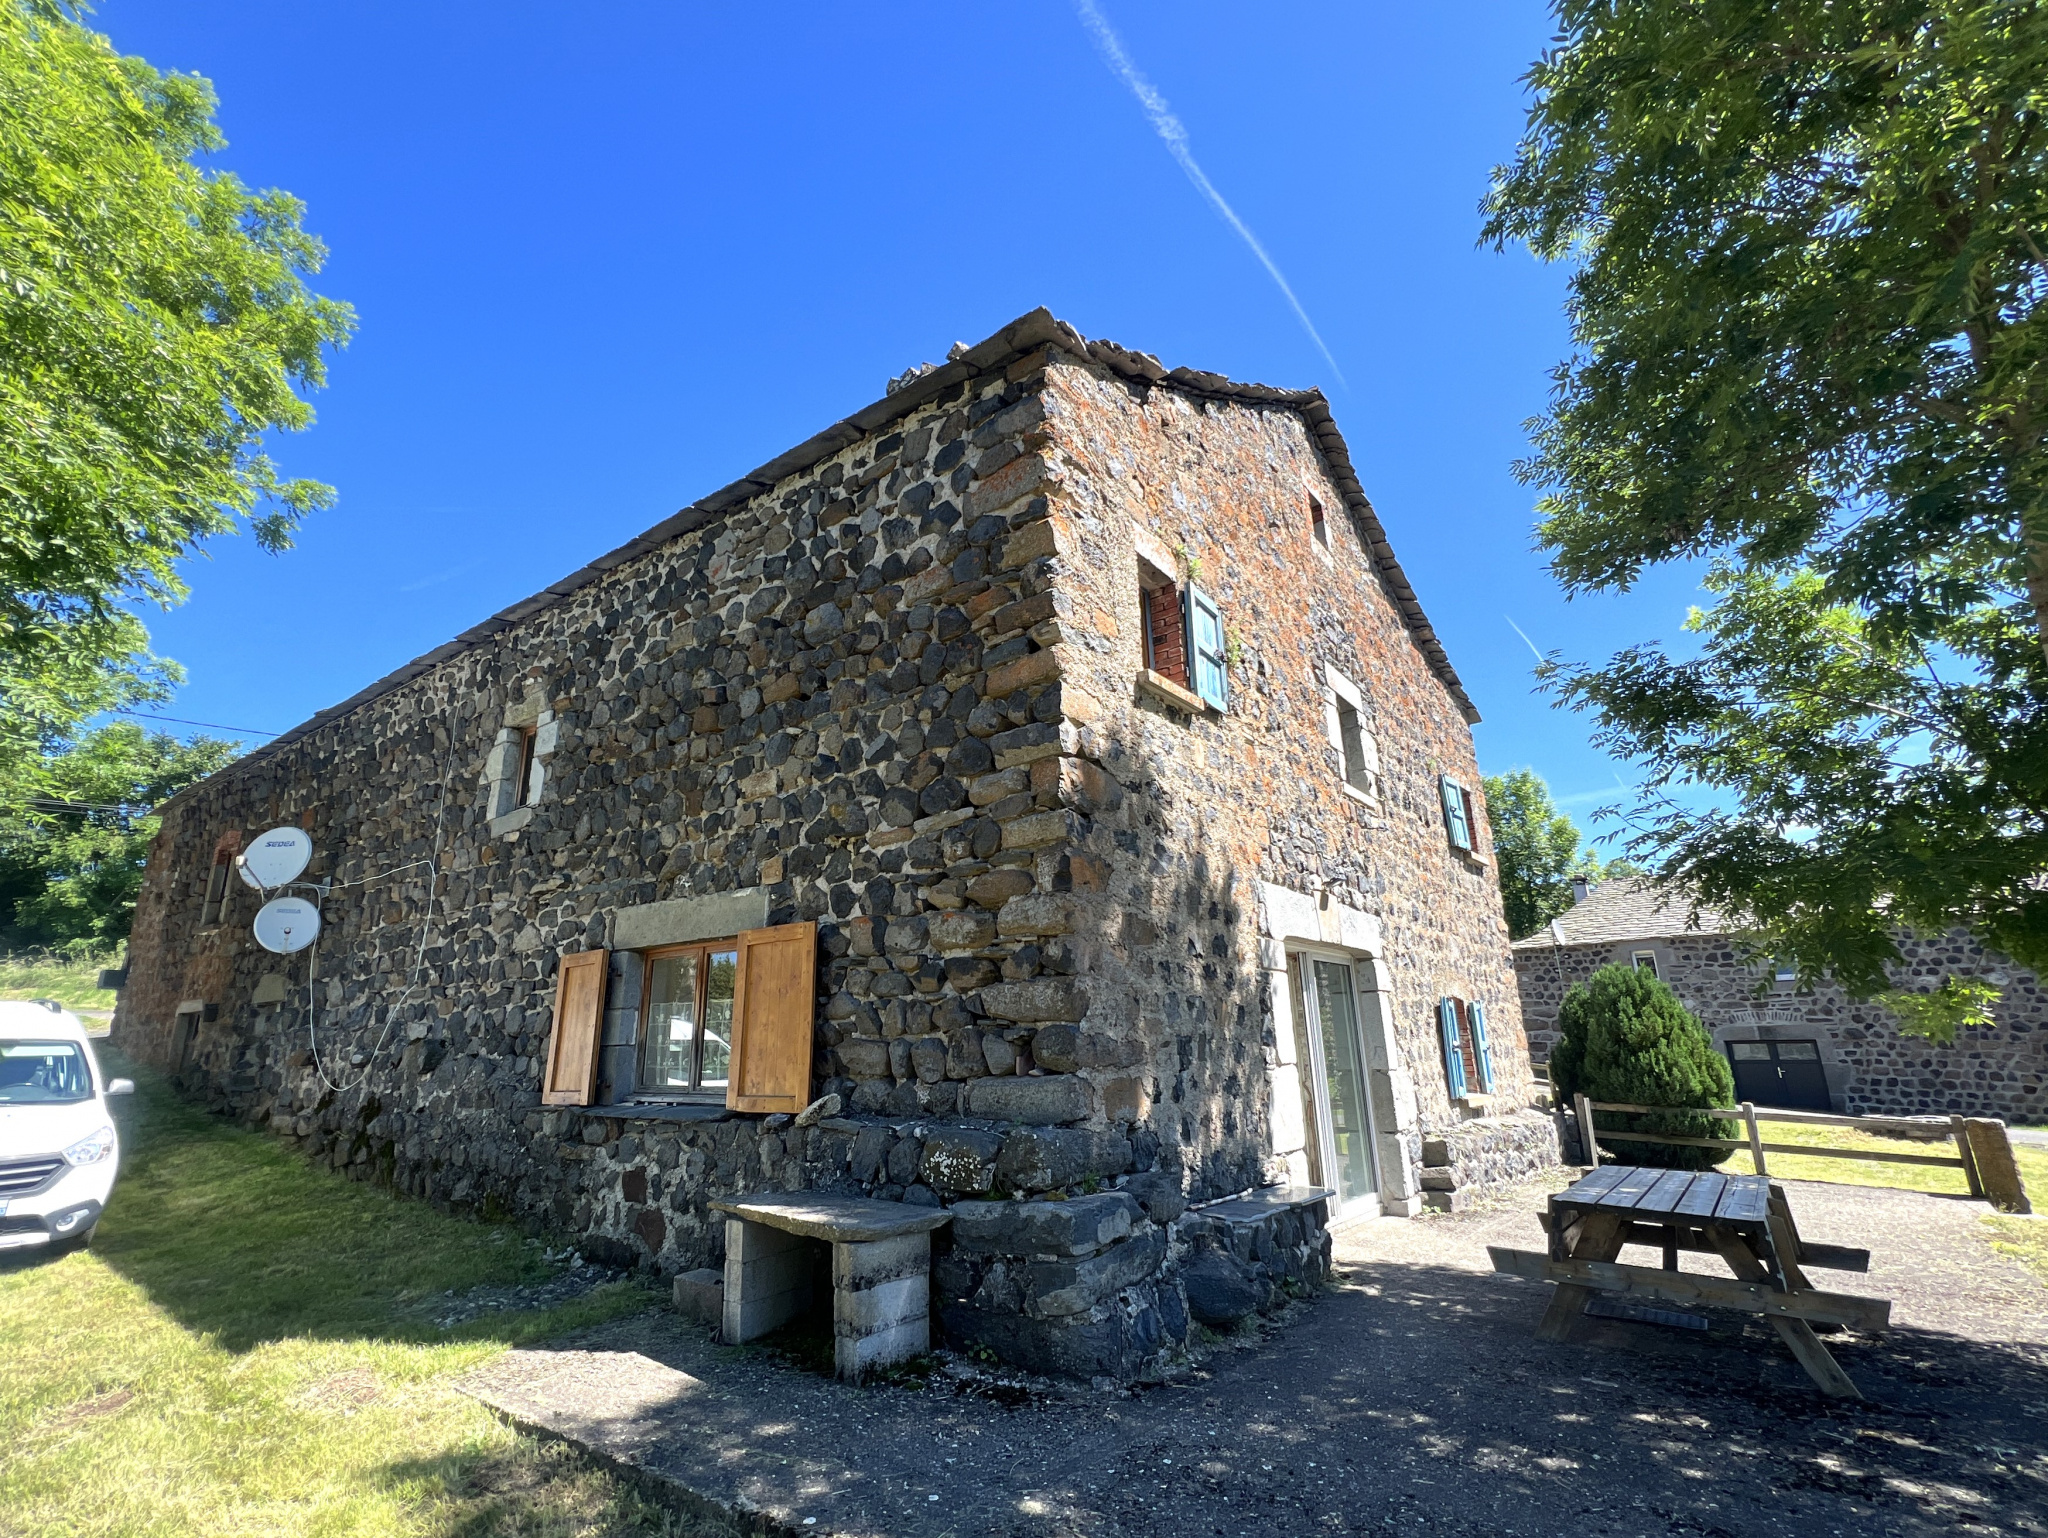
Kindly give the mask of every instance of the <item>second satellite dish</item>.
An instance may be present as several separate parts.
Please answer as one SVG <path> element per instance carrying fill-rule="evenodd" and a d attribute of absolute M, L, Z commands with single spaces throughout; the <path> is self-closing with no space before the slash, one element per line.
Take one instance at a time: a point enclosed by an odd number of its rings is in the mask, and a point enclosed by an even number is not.
<path fill-rule="evenodd" d="M 313 943 L 320 931 L 320 912 L 312 902 L 296 897 L 281 897 L 266 903 L 257 914 L 253 926 L 255 937 L 264 948 L 275 953 L 288 954 L 302 950 Z"/>
<path fill-rule="evenodd" d="M 236 862 L 244 882 L 260 890 L 276 889 L 296 879 L 306 868 L 313 853 L 310 835 L 302 829 L 286 826 L 266 831 L 250 843 Z"/>

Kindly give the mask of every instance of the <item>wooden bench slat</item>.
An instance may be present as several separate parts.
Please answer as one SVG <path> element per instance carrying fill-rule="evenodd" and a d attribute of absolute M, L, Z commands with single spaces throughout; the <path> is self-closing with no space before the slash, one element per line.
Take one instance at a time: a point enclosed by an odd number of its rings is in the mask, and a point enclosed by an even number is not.
<path fill-rule="evenodd" d="M 1768 1178 L 1760 1176 L 1730 1176 L 1713 1215 L 1716 1222 L 1752 1225 L 1766 1222 L 1768 1215 Z"/>
<path fill-rule="evenodd" d="M 1496 1271 L 1534 1280 L 1576 1285 L 1604 1293 L 1625 1294 L 1683 1305 L 1723 1307 L 1761 1315 L 1840 1324 L 1871 1331 L 1888 1328 L 1890 1301 L 1815 1290 L 1781 1292 L 1769 1284 L 1590 1260 L 1555 1261 L 1540 1253 L 1489 1245 L 1488 1252 Z"/>
<path fill-rule="evenodd" d="M 1718 1172 L 1698 1173 L 1685 1196 L 1673 1209 L 1678 1214 L 1704 1219 L 1712 1216 L 1725 1188 L 1728 1177 Z"/>

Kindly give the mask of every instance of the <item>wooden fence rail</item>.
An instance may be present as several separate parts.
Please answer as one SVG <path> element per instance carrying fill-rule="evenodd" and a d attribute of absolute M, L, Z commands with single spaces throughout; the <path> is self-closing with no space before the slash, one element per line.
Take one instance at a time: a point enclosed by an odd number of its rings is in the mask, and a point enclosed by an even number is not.
<path fill-rule="evenodd" d="M 2032 1212 L 2002 1120 L 1953 1116 L 1946 1119 L 1873 1116 L 1862 1117 L 1768 1109 L 1744 1101 L 1739 1108 L 1662 1107 L 1625 1103 L 1594 1102 L 1582 1094 L 1574 1096 L 1574 1112 L 1587 1162 L 1598 1164 L 1597 1142 L 1645 1142 L 1749 1152 L 1757 1175 L 1768 1175 L 1766 1154 L 1777 1153 L 1962 1169 L 1971 1195 L 2008 1212 Z M 1954 1157 L 1865 1149 L 1840 1149 L 1762 1141 L 1760 1123 L 1769 1121 L 1839 1127 L 1914 1138 L 1925 1142 L 1952 1141 L 1957 1151 Z M 1593 1112 L 1598 1111 L 1628 1114 L 1690 1115 L 1743 1124 L 1747 1137 L 1741 1140 L 1595 1129 Z"/>

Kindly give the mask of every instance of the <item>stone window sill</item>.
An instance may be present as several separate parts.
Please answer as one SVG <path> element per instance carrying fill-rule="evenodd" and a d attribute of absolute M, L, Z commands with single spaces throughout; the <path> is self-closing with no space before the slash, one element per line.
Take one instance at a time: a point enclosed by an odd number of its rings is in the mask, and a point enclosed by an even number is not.
<path fill-rule="evenodd" d="M 1454 1099 L 1455 1104 L 1478 1110 L 1490 1109 L 1498 1097 L 1491 1094 L 1469 1094 Z"/>
<path fill-rule="evenodd" d="M 1339 787 L 1343 794 L 1352 800 L 1374 811 L 1380 810 L 1380 803 L 1377 797 L 1360 790 L 1347 781 L 1339 781 Z"/>
<path fill-rule="evenodd" d="M 579 1108 L 591 1116 L 627 1120 L 702 1122 L 723 1120 L 735 1114 L 727 1110 L 722 1101 L 708 1102 L 628 1102 L 600 1106 L 596 1105 Z"/>
<path fill-rule="evenodd" d="M 1213 714 L 1213 707 L 1193 692 L 1150 669 L 1139 669 L 1137 676 L 1139 690 L 1151 693 L 1167 703 L 1192 714 Z"/>
<path fill-rule="evenodd" d="M 531 823 L 535 809 L 531 804 L 518 807 L 502 816 L 489 820 L 489 833 L 494 837 L 502 837 L 521 831 Z"/>

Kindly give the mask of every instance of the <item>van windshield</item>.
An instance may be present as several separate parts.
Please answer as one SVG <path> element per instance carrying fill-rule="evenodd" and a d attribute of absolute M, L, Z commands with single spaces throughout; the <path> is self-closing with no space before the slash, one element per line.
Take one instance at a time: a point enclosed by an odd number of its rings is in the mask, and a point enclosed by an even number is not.
<path fill-rule="evenodd" d="M 91 1074 L 84 1051 L 75 1043 L 60 1041 L 0 1041 L 0 1103 L 73 1103 L 90 1099 L 93 1092 Z"/>

